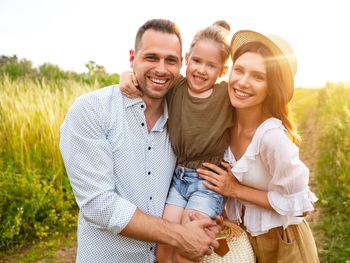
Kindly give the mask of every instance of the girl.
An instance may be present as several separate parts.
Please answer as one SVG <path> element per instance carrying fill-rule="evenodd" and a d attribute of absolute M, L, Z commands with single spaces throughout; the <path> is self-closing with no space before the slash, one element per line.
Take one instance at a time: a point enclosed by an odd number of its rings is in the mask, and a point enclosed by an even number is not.
<path fill-rule="evenodd" d="M 300 141 L 290 116 L 289 103 L 292 98 L 294 89 L 294 76 L 296 72 L 296 61 L 293 51 L 285 41 L 275 36 L 267 37 L 256 32 L 244 30 L 236 33 L 233 37 L 231 43 L 231 53 L 233 64 L 229 79 L 229 96 L 231 103 L 235 110 L 234 119 L 234 125 L 231 131 L 230 145 L 225 155 L 225 159 L 229 164 L 222 163 L 226 170 L 213 164 L 205 163 L 204 166 L 213 170 L 196 169 L 201 177 L 206 180 L 205 186 L 209 189 L 228 197 L 226 209 L 229 218 L 241 222 L 249 233 L 249 237 L 259 262 L 319 262 L 313 236 L 307 223 L 303 217 L 305 213 L 314 210 L 313 204 L 317 199 L 308 186 L 309 172 L 306 166 L 300 161 L 298 145 Z"/>
<path fill-rule="evenodd" d="M 227 70 L 226 64 L 229 58 L 230 48 L 227 38 L 230 29 L 228 23 L 220 21 L 200 31 L 195 35 L 188 52 L 185 57 L 186 63 L 186 77 L 179 80 L 173 89 L 168 92 L 167 99 L 169 111 L 168 128 L 173 149 L 178 158 L 177 164 L 163 214 L 163 218 L 176 222 L 186 223 L 189 219 L 189 214 L 194 210 L 204 216 L 214 218 L 222 213 L 226 199 L 221 195 L 204 187 L 203 180 L 198 176 L 196 169 L 202 166 L 202 162 L 210 162 L 219 165 L 223 159 L 225 150 L 229 143 L 229 129 L 233 124 L 232 118 L 233 114 L 227 94 L 227 83 L 215 84 L 218 78 L 224 75 Z M 163 245 L 157 245 L 157 261 L 162 262 L 172 262 L 175 257 L 177 262 L 187 261 L 179 255 L 175 255 L 171 247 Z M 125 94 L 134 92 L 127 89 L 132 83 L 127 75 L 128 81 L 121 80 L 120 87 Z"/>

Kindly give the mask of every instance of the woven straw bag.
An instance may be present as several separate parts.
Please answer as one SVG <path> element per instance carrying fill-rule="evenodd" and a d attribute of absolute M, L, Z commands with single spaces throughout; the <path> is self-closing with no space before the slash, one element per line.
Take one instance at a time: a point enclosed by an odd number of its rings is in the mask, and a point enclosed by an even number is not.
<path fill-rule="evenodd" d="M 256 258 L 254 252 L 246 232 L 234 222 L 225 219 L 223 229 L 218 235 L 217 239 L 220 244 L 220 248 L 213 251 L 217 252 L 210 255 L 203 257 L 200 263 L 256 263 Z M 226 239 L 229 251 L 225 255 L 221 256 L 218 254 L 222 254 L 222 250 L 225 250 L 226 245 L 222 246 L 222 243 L 226 243 L 225 241 Z"/>

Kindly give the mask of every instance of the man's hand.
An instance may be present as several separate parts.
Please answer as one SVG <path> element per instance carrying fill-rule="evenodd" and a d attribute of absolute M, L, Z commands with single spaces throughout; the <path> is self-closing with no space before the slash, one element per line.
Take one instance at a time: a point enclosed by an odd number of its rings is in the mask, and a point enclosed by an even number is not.
<path fill-rule="evenodd" d="M 178 227 L 183 227 L 179 232 L 180 235 L 176 247 L 178 253 L 183 256 L 187 258 L 195 261 L 199 261 L 204 255 L 209 255 L 213 252 L 213 248 L 218 248 L 219 244 L 215 239 L 215 235 L 211 234 L 207 229 L 217 225 L 216 222 L 208 218 L 204 219 L 200 219 L 189 222 L 184 225 Z"/>
<path fill-rule="evenodd" d="M 213 238 L 216 238 L 216 235 L 222 230 L 223 226 L 223 217 L 220 215 L 216 217 L 215 220 L 216 225 L 210 227 L 206 229 L 208 235 Z M 189 219 L 192 221 L 194 220 L 198 220 L 203 218 L 207 218 L 208 217 L 203 217 L 203 215 L 199 213 L 193 212 L 192 211 L 189 215 Z"/>

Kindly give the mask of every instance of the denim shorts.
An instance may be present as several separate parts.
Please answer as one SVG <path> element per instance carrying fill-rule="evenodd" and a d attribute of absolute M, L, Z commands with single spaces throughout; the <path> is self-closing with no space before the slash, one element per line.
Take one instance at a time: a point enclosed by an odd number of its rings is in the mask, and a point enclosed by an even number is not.
<path fill-rule="evenodd" d="M 166 202 L 168 204 L 174 205 L 188 209 L 197 210 L 206 214 L 211 218 L 215 218 L 216 216 L 221 214 L 224 209 L 226 198 L 219 194 L 207 188 L 203 185 L 203 179 L 199 177 L 198 173 L 195 170 L 179 166 L 177 166 L 175 170 L 171 185 Z"/>

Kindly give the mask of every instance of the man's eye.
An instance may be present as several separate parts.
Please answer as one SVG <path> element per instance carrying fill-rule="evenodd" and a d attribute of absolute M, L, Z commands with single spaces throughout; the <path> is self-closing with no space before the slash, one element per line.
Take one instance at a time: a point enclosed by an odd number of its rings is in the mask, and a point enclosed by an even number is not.
<path fill-rule="evenodd" d="M 166 60 L 168 63 L 172 65 L 177 64 L 177 60 L 172 58 L 170 58 Z"/>
<path fill-rule="evenodd" d="M 149 61 L 153 62 L 157 60 L 157 58 L 155 57 L 145 57 L 146 60 Z"/>

